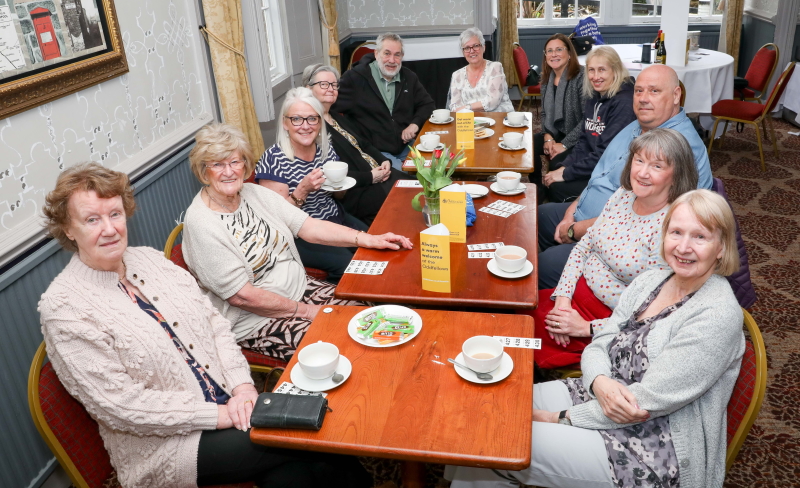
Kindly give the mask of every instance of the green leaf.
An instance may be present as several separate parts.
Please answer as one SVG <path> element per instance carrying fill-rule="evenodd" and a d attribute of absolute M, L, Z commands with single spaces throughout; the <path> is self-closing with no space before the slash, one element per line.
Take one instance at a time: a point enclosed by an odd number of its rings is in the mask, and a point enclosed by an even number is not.
<path fill-rule="evenodd" d="M 425 181 L 420 180 L 423 185 L 430 184 L 435 180 L 435 178 L 430 169 L 425 167 L 418 167 L 418 175 L 422 175 Z"/>
<path fill-rule="evenodd" d="M 413 198 L 411 203 L 414 210 L 420 212 L 422 211 L 422 206 L 420 202 L 420 197 L 423 196 L 424 192 L 420 192 Z"/>
<path fill-rule="evenodd" d="M 432 188 L 437 191 L 443 188 L 452 184 L 452 180 L 450 178 L 443 176 L 438 176 L 434 182 Z"/>

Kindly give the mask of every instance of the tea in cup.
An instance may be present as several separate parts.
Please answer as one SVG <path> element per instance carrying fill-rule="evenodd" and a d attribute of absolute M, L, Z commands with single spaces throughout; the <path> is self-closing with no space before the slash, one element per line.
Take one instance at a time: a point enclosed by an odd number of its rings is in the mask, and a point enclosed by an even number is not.
<path fill-rule="evenodd" d="M 520 147 L 522 143 L 523 135 L 522 133 L 508 132 L 503 134 L 502 139 L 506 146 L 511 149 L 516 149 Z"/>
<path fill-rule="evenodd" d="M 509 124 L 516 126 L 520 126 L 524 124 L 526 119 L 524 112 L 508 112 L 506 117 Z"/>
<path fill-rule="evenodd" d="M 462 348 L 463 360 L 466 366 L 475 371 L 481 373 L 488 373 L 498 368 L 502 360 L 504 346 L 496 339 L 489 336 L 475 336 L 468 339 L 463 343 Z"/>
<path fill-rule="evenodd" d="M 497 265 L 501 270 L 509 273 L 513 273 L 522 270 L 527 260 L 527 251 L 519 246 L 504 246 L 496 249 L 494 258 Z"/>
<path fill-rule="evenodd" d="M 348 164 L 342 161 L 329 161 L 322 166 L 323 172 L 326 178 L 328 184 L 337 184 L 342 182 L 346 178 L 348 170 Z"/>
<path fill-rule="evenodd" d="M 338 365 L 340 357 L 338 347 L 333 344 L 320 341 L 305 347 L 298 353 L 298 363 L 302 371 L 307 378 L 317 380 L 329 378 L 334 374 Z"/>
<path fill-rule="evenodd" d="M 450 111 L 446 109 L 438 109 L 433 111 L 433 121 L 441 123 L 447 121 L 450 116 Z"/>
<path fill-rule="evenodd" d="M 496 175 L 498 185 L 502 191 L 512 191 L 517 189 L 520 184 L 521 174 L 516 172 L 510 171 L 502 171 Z"/>
<path fill-rule="evenodd" d="M 421 144 L 424 149 L 431 151 L 435 149 L 439 145 L 440 141 L 440 136 L 435 134 L 425 134 L 420 137 Z"/>

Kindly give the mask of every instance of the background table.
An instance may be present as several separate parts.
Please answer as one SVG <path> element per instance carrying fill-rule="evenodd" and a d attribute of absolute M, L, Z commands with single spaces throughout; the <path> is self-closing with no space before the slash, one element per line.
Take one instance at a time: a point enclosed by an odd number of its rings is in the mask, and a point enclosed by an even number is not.
<path fill-rule="evenodd" d="M 482 175 L 493 174 L 505 170 L 510 170 L 529 175 L 533 170 L 533 148 L 531 124 L 531 114 L 526 112 L 526 120 L 527 126 L 522 128 L 514 128 L 503 125 L 505 113 L 495 112 L 475 112 L 475 117 L 484 117 L 493 119 L 496 123 L 491 128 L 495 132 L 491 137 L 475 141 L 473 149 L 465 150 L 466 161 L 455 170 L 455 175 Z M 420 142 L 420 136 L 430 132 L 448 131 L 448 134 L 439 134 L 441 142 L 450 147 L 452 152 L 456 152 L 456 142 L 455 121 L 448 124 L 434 124 L 428 119 L 420 131 L 414 143 L 415 148 Z M 523 149 L 514 151 L 504 150 L 499 147 L 500 138 L 504 132 L 518 132 L 523 134 Z M 412 163 L 409 167 L 404 161 L 403 169 L 414 174 L 416 170 Z M 428 159 L 432 156 L 431 152 L 421 152 Z"/>
<path fill-rule="evenodd" d="M 520 470 L 530 465 L 533 369 L 533 350 L 505 348 L 515 363 L 510 377 L 495 384 L 476 384 L 463 380 L 447 362 L 447 358 L 455 358 L 467 338 L 477 335 L 498 335 L 533 338 L 533 320 L 528 315 L 501 315 L 425 310 L 418 310 L 423 322 L 421 332 L 407 344 L 389 348 L 368 347 L 350 338 L 346 329 L 349 319 L 365 308 L 335 306 L 332 314 L 319 313 L 307 331 L 300 347 L 320 340 L 336 344 L 341 353 L 353 363 L 352 375 L 340 386 L 328 392 L 330 411 L 320 431 L 252 428 L 250 436 L 253 442 L 277 447 L 389 458 L 420 462 L 440 463 L 501 469 Z M 286 369 L 287 374 L 297 365 L 295 354 Z"/>
<path fill-rule="evenodd" d="M 359 248 L 354 256 L 356 260 L 389 261 L 383 274 L 375 276 L 354 274 L 344 274 L 335 290 L 336 298 L 381 302 L 434 305 L 448 307 L 536 308 L 538 300 L 538 262 L 536 189 L 534 184 L 526 184 L 526 192 L 515 196 L 501 196 L 490 191 L 488 195 L 474 200 L 477 216 L 475 226 L 467 228 L 467 243 L 461 244 L 451 243 L 451 293 L 436 293 L 422 290 L 419 233 L 426 228 L 422 213 L 411 209 L 411 200 L 422 188 L 393 188 L 368 231 L 373 234 L 391 232 L 409 237 L 415 246 L 411 251 L 385 251 Z M 468 244 L 502 242 L 508 245 L 515 245 L 525 248 L 535 270 L 525 278 L 513 279 L 498 278 L 487 270 L 488 259 L 467 258 Z M 500 199 L 527 206 L 508 218 L 491 215 L 477 210 Z M 489 183 L 475 183 L 488 187 Z"/>

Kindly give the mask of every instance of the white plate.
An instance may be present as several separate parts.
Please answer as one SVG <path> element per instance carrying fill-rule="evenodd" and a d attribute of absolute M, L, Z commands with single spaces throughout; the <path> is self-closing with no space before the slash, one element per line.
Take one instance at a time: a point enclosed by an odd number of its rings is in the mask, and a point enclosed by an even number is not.
<path fill-rule="evenodd" d="M 445 121 L 441 122 L 434 121 L 432 117 L 430 119 L 429 117 L 429 121 L 433 124 L 442 125 L 448 124 L 454 121 L 454 117 L 450 116 Z"/>
<path fill-rule="evenodd" d="M 522 193 L 526 190 L 525 184 L 519 183 L 518 189 L 507 191 L 501 190 L 497 182 L 495 182 L 490 185 L 490 189 L 494 192 L 501 195 L 508 196 L 513 196 Z"/>
<path fill-rule="evenodd" d="M 512 125 L 505 117 L 503 120 L 503 124 L 508 127 L 515 128 L 522 128 L 527 127 L 527 117 L 526 117 L 524 122 L 520 125 Z"/>
<path fill-rule="evenodd" d="M 506 145 L 504 141 L 500 141 L 498 145 L 502 149 L 512 151 L 516 151 L 525 149 L 524 145 L 520 145 L 522 146 L 516 148 L 512 148 Z"/>
<path fill-rule="evenodd" d="M 436 150 L 441 150 L 445 148 L 445 144 L 440 142 L 434 149 L 426 149 L 421 143 L 416 146 L 416 149 L 421 152 L 432 152 Z"/>
<path fill-rule="evenodd" d="M 422 328 L 422 320 L 418 313 L 409 308 L 397 305 L 384 305 L 370 308 L 356 314 L 350 321 L 347 326 L 348 333 L 353 340 L 366 346 L 380 348 L 392 347 L 408 343 L 410 341 L 419 334 Z M 362 338 L 357 332 L 358 322 L 357 318 L 370 313 L 378 308 L 382 308 L 385 314 L 410 316 L 412 319 L 412 323 L 415 327 L 415 332 L 407 337 L 402 341 L 385 344 L 381 344 L 376 340 L 371 338 L 367 339 Z"/>
<path fill-rule="evenodd" d="M 474 117 L 474 123 L 478 124 L 479 123 L 483 123 L 488 124 L 489 128 L 490 127 L 494 126 L 496 122 L 494 119 L 486 117 Z"/>
<path fill-rule="evenodd" d="M 458 375 L 464 379 L 473 383 L 480 384 L 490 384 L 498 382 L 508 377 L 513 370 L 514 364 L 512 359 L 507 353 L 503 352 L 503 356 L 499 367 L 495 370 L 488 372 L 493 376 L 493 380 L 487 381 L 479 380 L 476 374 L 461 367 L 453 365 Z M 463 353 L 459 353 L 455 360 L 461 364 L 465 364 L 464 360 Z"/>
<path fill-rule="evenodd" d="M 533 271 L 533 267 L 532 263 L 528 259 L 522 269 L 516 272 L 512 273 L 507 272 L 500 269 L 497 264 L 495 259 L 493 257 L 487 264 L 488 270 L 493 274 L 499 277 L 512 279 L 524 277 L 528 275 Z"/>
<path fill-rule="evenodd" d="M 355 186 L 356 182 L 354 178 L 350 177 L 346 177 L 343 182 L 339 183 L 340 187 L 335 187 L 325 184 L 324 184 L 319 188 L 325 191 L 332 192 L 343 191 L 351 188 Z"/>
<path fill-rule="evenodd" d="M 462 185 L 464 189 L 473 199 L 482 197 L 487 195 L 489 190 L 485 186 L 474 184 L 466 184 Z"/>
<path fill-rule="evenodd" d="M 479 140 L 488 138 L 494 135 L 495 133 L 494 129 L 484 128 L 485 133 L 484 135 L 480 137 L 476 136 L 474 140 Z"/>
<path fill-rule="evenodd" d="M 343 375 L 344 379 L 338 383 L 334 383 L 332 379 L 333 375 L 325 379 L 317 380 L 306 377 L 299 364 L 295 364 L 290 374 L 291 382 L 299 388 L 307 391 L 316 392 L 322 392 L 332 389 L 345 383 L 349 377 L 352 371 L 352 363 L 344 356 L 340 354 L 339 363 L 335 372 Z"/>

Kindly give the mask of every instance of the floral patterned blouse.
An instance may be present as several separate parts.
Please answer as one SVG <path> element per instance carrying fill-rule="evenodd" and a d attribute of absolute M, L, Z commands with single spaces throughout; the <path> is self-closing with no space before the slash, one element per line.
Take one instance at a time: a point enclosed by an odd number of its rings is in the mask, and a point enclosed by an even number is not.
<path fill-rule="evenodd" d="M 126 288 L 121 281 L 118 285 L 122 291 L 128 295 L 132 302 L 136 304 L 145 312 L 158 322 L 162 327 L 186 362 L 192 371 L 203 391 L 206 402 L 215 403 L 219 405 L 225 405 L 231 397 L 206 373 L 204 368 L 200 365 L 186 349 L 180 340 L 174 333 L 164 318 L 153 305 L 146 302 L 140 298 L 134 293 Z"/>
<path fill-rule="evenodd" d="M 616 429 L 598 430 L 604 440 L 615 486 L 658 487 L 679 487 L 679 465 L 672 440 L 668 416 L 662 416 L 632 425 Z M 684 305 L 695 293 L 690 293 L 678 302 L 667 307 L 654 316 L 640 320 L 636 320 L 651 304 L 672 275 L 670 275 L 655 289 L 648 296 L 622 327 L 609 346 L 609 356 L 611 360 L 612 379 L 626 385 L 641 381 L 649 367 L 647 347 L 647 338 L 650 330 L 657 326 L 658 321 L 667 317 Z M 581 378 L 564 380 L 575 406 L 591 400 Z"/>
<path fill-rule="evenodd" d="M 453 73 L 449 92 L 449 107 L 451 111 L 474 102 L 481 102 L 484 112 L 512 112 L 514 108 L 508 95 L 506 78 L 501 63 L 487 60 L 481 77 L 473 88 L 470 84 L 467 75 L 466 66 Z"/>

